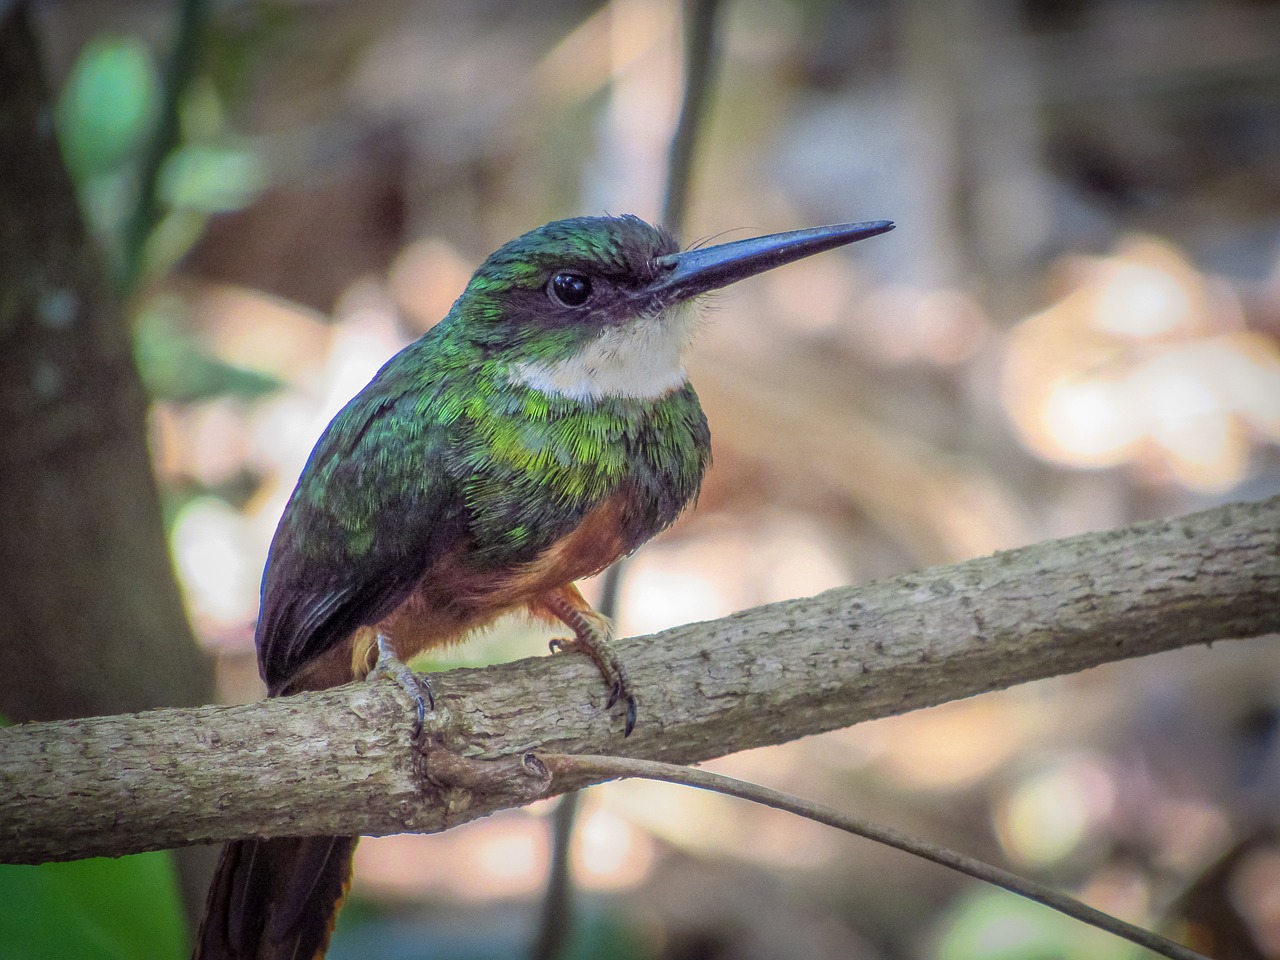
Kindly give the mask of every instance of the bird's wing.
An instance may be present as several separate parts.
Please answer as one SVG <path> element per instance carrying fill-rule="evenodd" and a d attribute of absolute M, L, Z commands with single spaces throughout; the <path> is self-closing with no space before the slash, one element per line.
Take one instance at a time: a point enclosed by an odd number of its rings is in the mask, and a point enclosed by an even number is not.
<path fill-rule="evenodd" d="M 363 625 L 372 625 L 394 610 L 408 595 L 434 561 L 463 533 L 464 509 L 456 479 L 449 472 L 448 436 L 418 396 L 385 392 L 376 379 L 335 418 L 315 447 L 276 531 L 263 579 L 262 600 L 256 637 L 260 670 L 271 694 L 280 693 L 305 665 Z"/>

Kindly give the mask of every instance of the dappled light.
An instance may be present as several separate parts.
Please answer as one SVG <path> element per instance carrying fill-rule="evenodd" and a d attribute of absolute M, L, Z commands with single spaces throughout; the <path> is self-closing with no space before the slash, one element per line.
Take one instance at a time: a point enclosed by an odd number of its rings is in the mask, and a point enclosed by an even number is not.
<path fill-rule="evenodd" d="M 1280 349 L 1271 338 L 1245 329 L 1238 295 L 1225 280 L 1201 274 L 1173 246 L 1149 238 L 1129 241 L 1114 257 L 1077 260 L 1063 267 L 1071 290 L 1048 309 L 1020 323 L 1010 334 L 1004 366 L 1003 402 L 1021 437 L 1036 454 L 1077 468 L 1129 465 L 1205 493 L 1224 492 L 1244 481 L 1250 471 L 1251 454 L 1257 445 L 1280 442 Z"/>

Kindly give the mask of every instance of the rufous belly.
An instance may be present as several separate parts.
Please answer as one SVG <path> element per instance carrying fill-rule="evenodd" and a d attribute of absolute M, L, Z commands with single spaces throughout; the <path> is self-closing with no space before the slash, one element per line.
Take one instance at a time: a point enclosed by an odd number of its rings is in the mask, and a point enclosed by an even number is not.
<path fill-rule="evenodd" d="M 473 631 L 484 628 L 506 614 L 524 613 L 552 623 L 560 619 L 553 610 L 568 604 L 573 610 L 591 610 L 574 585 L 575 580 L 598 573 L 629 550 L 622 519 L 627 499 L 617 494 L 588 513 L 578 527 L 531 561 L 512 568 L 480 571 L 469 565 L 465 551 L 449 552 L 427 570 L 412 593 L 390 614 L 375 624 L 364 625 L 310 663 L 289 683 L 286 692 L 325 688 L 366 676 L 377 660 L 377 635 L 385 635 L 402 661 L 430 649 L 464 641 Z"/>

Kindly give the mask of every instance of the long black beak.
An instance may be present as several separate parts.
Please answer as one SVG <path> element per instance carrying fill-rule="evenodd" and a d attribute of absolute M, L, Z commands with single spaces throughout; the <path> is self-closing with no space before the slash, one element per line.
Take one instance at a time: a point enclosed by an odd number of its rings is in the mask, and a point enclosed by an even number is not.
<path fill-rule="evenodd" d="M 661 256 L 655 261 L 665 272 L 644 290 L 647 295 L 656 295 L 666 302 L 678 302 L 815 254 L 887 232 L 896 226 L 892 221 L 880 220 L 816 227 L 753 238 Z"/>

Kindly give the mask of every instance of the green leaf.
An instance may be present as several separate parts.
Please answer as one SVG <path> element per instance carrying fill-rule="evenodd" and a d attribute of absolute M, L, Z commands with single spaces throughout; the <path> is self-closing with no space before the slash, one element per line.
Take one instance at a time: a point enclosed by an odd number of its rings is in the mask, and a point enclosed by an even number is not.
<path fill-rule="evenodd" d="M 62 90 L 57 109 L 60 137 L 68 164 L 79 180 L 117 172 L 139 149 L 152 127 L 158 107 L 158 80 L 149 50 L 139 39 L 130 37 L 95 38 L 82 52 Z"/>
<path fill-rule="evenodd" d="M 34 866 L 0 865 L 0 940 L 7 960 L 162 960 L 184 958 L 190 949 L 172 855 L 167 850 L 113 859 L 99 858 Z"/>
<path fill-rule="evenodd" d="M 161 171 L 159 191 L 163 199 L 173 207 L 209 213 L 232 211 L 246 206 L 265 185 L 265 176 L 259 156 L 253 150 L 192 144 L 177 148 L 168 156 Z"/>

